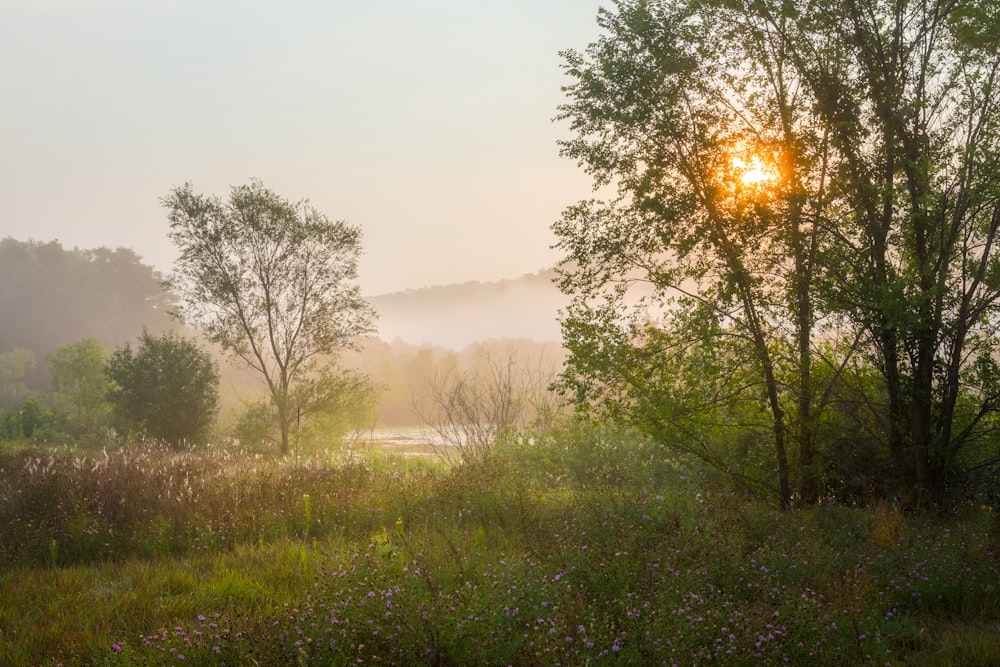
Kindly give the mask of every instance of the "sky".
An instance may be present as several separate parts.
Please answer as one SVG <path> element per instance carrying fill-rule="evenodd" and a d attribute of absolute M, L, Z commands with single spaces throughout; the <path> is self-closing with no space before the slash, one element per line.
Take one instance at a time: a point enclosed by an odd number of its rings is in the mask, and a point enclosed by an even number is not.
<path fill-rule="evenodd" d="M 176 255 L 160 200 L 174 187 L 190 181 L 196 191 L 226 197 L 230 187 L 256 178 L 289 200 L 305 199 L 331 219 L 345 219 L 364 231 L 359 283 L 367 295 L 446 284 L 514 278 L 552 266 L 559 260 L 550 227 L 565 207 L 591 196 L 590 180 L 571 159 L 560 157 L 557 140 L 571 137 L 567 123 L 554 122 L 567 82 L 559 50 L 583 49 L 600 35 L 595 19 L 601 0 L 113 0 L 0 0 L 0 238 L 61 242 L 65 248 L 130 247 L 159 271 L 168 272 Z"/>

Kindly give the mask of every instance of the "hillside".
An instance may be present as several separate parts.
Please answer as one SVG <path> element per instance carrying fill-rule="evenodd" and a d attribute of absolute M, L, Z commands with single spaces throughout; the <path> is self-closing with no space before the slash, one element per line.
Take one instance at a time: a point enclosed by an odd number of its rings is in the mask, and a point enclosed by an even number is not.
<path fill-rule="evenodd" d="M 568 302 L 552 282 L 554 271 L 547 270 L 513 279 L 494 282 L 473 282 L 403 291 L 369 298 L 370 302 L 379 314 L 378 337 L 388 342 L 398 339 L 414 345 L 431 344 L 460 350 L 473 342 L 503 338 L 559 341 L 561 337 L 556 314 Z"/>
<path fill-rule="evenodd" d="M 167 315 L 173 297 L 162 290 L 161 276 L 129 248 L 64 249 L 59 242 L 18 241 L 7 237 L 0 242 L 0 353 L 20 347 L 31 349 L 38 360 L 59 347 L 90 336 L 112 346 L 134 339 L 145 325 L 156 332 L 177 326 Z M 513 279 L 428 287 L 369 297 L 370 302 L 379 314 L 377 337 L 389 343 L 398 340 L 414 345 L 428 344 L 459 350 L 475 342 L 505 338 L 555 342 L 561 339 L 557 313 L 567 302 L 553 283 L 554 270 L 547 270 Z"/>

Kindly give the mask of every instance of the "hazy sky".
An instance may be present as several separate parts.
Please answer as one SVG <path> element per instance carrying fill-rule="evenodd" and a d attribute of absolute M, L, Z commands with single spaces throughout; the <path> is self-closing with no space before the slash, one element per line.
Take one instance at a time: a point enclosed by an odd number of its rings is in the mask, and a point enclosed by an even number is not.
<path fill-rule="evenodd" d="M 174 256 L 160 199 L 174 186 L 190 180 L 198 191 L 226 196 L 229 186 L 256 177 L 288 199 L 307 198 L 331 219 L 347 219 L 365 231 L 360 281 L 366 294 L 457 282 L 515 277 L 553 265 L 557 257 L 549 227 L 564 207 L 590 195 L 589 179 L 568 159 L 558 157 L 557 139 L 570 136 L 566 124 L 552 123 L 565 79 L 558 50 L 584 47 L 599 35 L 595 20 L 599 0 L 0 0 L 0 238 L 59 240 L 65 247 L 128 246 L 161 271 L 168 271 Z"/>

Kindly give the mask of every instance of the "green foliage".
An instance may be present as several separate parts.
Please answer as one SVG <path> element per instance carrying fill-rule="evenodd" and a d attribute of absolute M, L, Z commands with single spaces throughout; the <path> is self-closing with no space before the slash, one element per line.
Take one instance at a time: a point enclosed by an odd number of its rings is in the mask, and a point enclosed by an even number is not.
<path fill-rule="evenodd" d="M 238 413 L 232 428 L 232 433 L 239 443 L 252 451 L 264 451 L 278 443 L 280 438 L 277 415 L 271 400 L 259 400 L 245 405 Z"/>
<path fill-rule="evenodd" d="M 293 424 L 292 439 L 298 454 L 331 452 L 338 449 L 347 434 L 367 432 L 373 427 L 375 419 L 374 403 L 377 398 L 377 390 L 366 377 L 349 371 L 335 372 L 331 370 L 325 376 L 312 378 L 299 384 L 292 397 L 292 404 L 300 407 Z M 272 400 L 266 399 L 247 404 L 238 412 L 231 433 L 243 446 L 262 452 L 280 442 L 280 420 Z"/>
<path fill-rule="evenodd" d="M 540 485 L 560 485 L 564 483 L 583 487 L 628 485 L 651 478 L 664 479 L 687 467 L 675 454 L 655 440 L 635 430 L 612 424 L 604 424 L 566 415 L 556 422 L 551 429 L 537 436 L 519 438 L 512 447 L 497 453 L 498 457 L 512 465 L 523 464 L 527 476 Z"/>
<path fill-rule="evenodd" d="M 0 423 L 0 439 L 13 440 L 25 439 L 30 440 L 36 439 L 45 434 L 46 428 L 51 422 L 51 413 L 43 409 L 36 398 L 32 397 L 25 400 L 20 409 L 6 413 Z"/>
<path fill-rule="evenodd" d="M 52 380 L 50 391 L 44 396 L 53 413 L 53 429 L 72 439 L 85 439 L 98 442 L 106 435 L 110 425 L 111 406 L 108 399 L 109 385 L 105 369 L 109 359 L 109 353 L 106 347 L 95 339 L 89 338 L 60 348 L 54 353 L 45 358 Z"/>
<path fill-rule="evenodd" d="M 291 394 L 292 405 L 299 406 L 296 437 L 298 446 L 304 451 L 322 451 L 340 444 L 345 435 L 353 432 L 360 433 L 366 432 L 373 428 L 376 418 L 374 405 L 379 391 L 367 376 L 354 372 L 327 367 L 321 374 L 302 380 Z"/>
<path fill-rule="evenodd" d="M 215 419 L 219 398 L 218 389 L 219 379 L 218 370 L 210 355 L 192 341 L 171 333 L 155 336 L 144 330 L 135 352 L 128 343 L 113 352 L 106 366 L 107 376 L 111 383 L 110 396 L 114 406 L 117 427 L 127 433 L 142 433 L 150 438 L 174 445 L 204 442 Z"/>
<path fill-rule="evenodd" d="M 996 8 L 985 2 L 837 2 L 821 8 L 793 1 L 780 5 L 710 0 L 621 0 L 598 16 L 603 35 L 583 52 L 564 52 L 567 102 L 559 110 L 576 135 L 561 148 L 613 194 L 569 207 L 554 228 L 564 259 L 559 270 L 560 288 L 573 299 L 561 321 L 571 357 L 561 385 L 570 399 L 687 446 L 697 439 L 706 459 L 727 467 L 713 441 L 740 448 L 740 439 L 705 430 L 705 416 L 726 424 L 756 414 L 769 426 L 770 462 L 756 456 L 750 477 L 771 467 L 779 503 L 816 503 L 823 492 L 904 496 L 916 506 L 960 503 L 975 470 L 998 468 L 988 429 L 1000 404 L 994 354 L 1000 334 L 1000 274 L 996 271 L 1000 212 L 1000 93 L 995 76 L 1000 60 L 989 25 Z M 863 479 L 866 470 L 886 484 Z"/>
<path fill-rule="evenodd" d="M 162 200 L 170 222 L 170 237 L 181 253 L 169 282 L 183 301 L 179 312 L 191 323 L 201 326 L 210 339 L 262 377 L 266 384 L 279 421 L 281 452 L 288 453 L 292 428 L 305 406 L 295 399 L 316 377 L 325 378 L 321 361 L 354 343 L 355 338 L 371 331 L 374 314 L 354 284 L 360 247 L 361 230 L 342 221 L 332 222 L 306 202 L 289 202 L 255 180 L 247 185 L 232 187 L 228 201 L 195 193 L 189 184 L 175 189 Z"/>
<path fill-rule="evenodd" d="M 11 410 L 19 408 L 32 393 L 25 383 L 27 372 L 36 364 L 34 352 L 25 348 L 16 348 L 7 352 L 0 353 L 0 410 Z"/>

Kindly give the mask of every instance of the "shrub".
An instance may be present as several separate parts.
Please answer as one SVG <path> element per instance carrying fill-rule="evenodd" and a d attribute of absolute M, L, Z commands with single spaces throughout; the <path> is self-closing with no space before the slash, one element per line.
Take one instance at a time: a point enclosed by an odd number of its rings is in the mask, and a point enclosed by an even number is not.
<path fill-rule="evenodd" d="M 114 351 L 107 365 L 107 376 L 113 383 L 110 395 L 115 405 L 117 427 L 126 432 L 143 433 L 147 436 L 177 446 L 185 442 L 204 442 L 215 419 L 219 402 L 219 375 L 216 365 L 207 352 L 201 349 L 193 342 L 172 333 L 154 336 L 144 329 L 135 353 L 128 344 Z"/>

